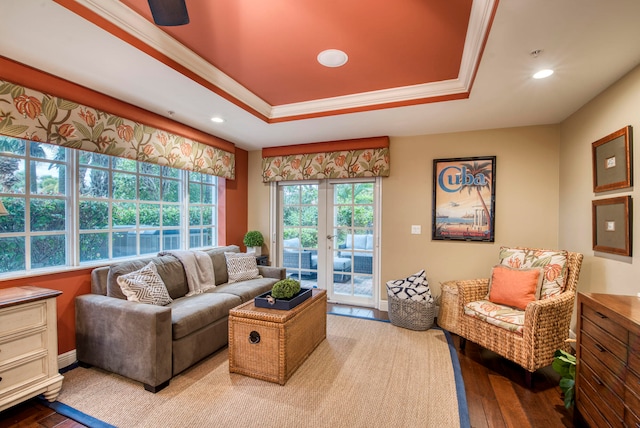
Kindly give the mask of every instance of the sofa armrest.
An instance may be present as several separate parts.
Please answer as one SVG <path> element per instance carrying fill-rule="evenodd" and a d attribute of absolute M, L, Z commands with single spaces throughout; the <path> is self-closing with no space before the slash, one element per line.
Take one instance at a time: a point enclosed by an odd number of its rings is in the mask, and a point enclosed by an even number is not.
<path fill-rule="evenodd" d="M 138 303 L 116 298 L 92 294 L 78 296 L 75 300 L 76 318 L 76 348 L 78 361 L 84 363 L 96 366 L 141 382 L 150 387 L 155 387 L 169 380 L 172 376 L 172 334 L 171 311 L 169 307 Z"/>
<path fill-rule="evenodd" d="M 266 278 L 273 278 L 281 280 L 286 278 L 286 269 L 280 267 L 262 266 L 258 266 L 259 274 Z"/>

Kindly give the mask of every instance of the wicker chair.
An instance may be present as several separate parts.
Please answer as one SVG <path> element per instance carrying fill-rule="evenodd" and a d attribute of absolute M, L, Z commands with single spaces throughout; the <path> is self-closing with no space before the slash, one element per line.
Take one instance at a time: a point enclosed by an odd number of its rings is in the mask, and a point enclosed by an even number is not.
<path fill-rule="evenodd" d="M 481 279 L 449 282 L 456 284 L 458 289 L 458 333 L 461 338 L 460 349 L 464 350 L 467 339 L 514 362 L 525 369 L 525 384 L 531 388 L 533 372 L 552 363 L 554 352 L 558 349 L 569 350 L 566 340 L 569 336 L 570 326 L 579 274 L 583 258 L 583 254 L 567 251 L 567 279 L 564 291 L 556 296 L 530 302 L 524 312 L 524 322 L 522 334 L 491 324 L 481 319 L 465 314 L 464 306 L 468 303 L 485 299 L 488 292 L 489 279 Z"/>

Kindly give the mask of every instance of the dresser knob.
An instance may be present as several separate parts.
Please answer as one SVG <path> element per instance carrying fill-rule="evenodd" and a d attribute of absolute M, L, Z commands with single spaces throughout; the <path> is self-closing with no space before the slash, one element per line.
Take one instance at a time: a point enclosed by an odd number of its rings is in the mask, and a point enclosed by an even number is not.
<path fill-rule="evenodd" d="M 599 344 L 596 343 L 595 346 L 600 352 L 605 352 L 606 350 L 606 348 L 605 348 Z"/>
<path fill-rule="evenodd" d="M 603 319 L 606 319 L 607 317 L 607 316 L 601 313 L 596 311 L 596 315 Z"/>
<path fill-rule="evenodd" d="M 595 382 L 599 385 L 603 385 L 603 383 L 601 379 L 597 376 L 595 376 L 595 374 L 593 378 Z"/>

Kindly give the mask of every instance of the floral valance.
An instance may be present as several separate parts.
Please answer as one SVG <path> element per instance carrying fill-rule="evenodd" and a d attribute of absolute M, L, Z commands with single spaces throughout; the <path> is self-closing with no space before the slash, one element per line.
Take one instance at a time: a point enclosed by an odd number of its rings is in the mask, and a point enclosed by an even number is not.
<path fill-rule="evenodd" d="M 190 139 L 77 103 L 18 85 L 4 80 L 0 80 L 0 134 L 33 141 L 50 143 L 66 147 L 153 163 L 160 165 L 205 173 L 231 179 L 235 179 L 235 154 Z"/>
<path fill-rule="evenodd" d="M 312 144 L 263 149 L 262 172 L 263 182 L 294 180 L 354 178 L 363 177 L 389 176 L 390 170 L 389 141 L 388 137 L 378 137 L 366 139 Z"/>

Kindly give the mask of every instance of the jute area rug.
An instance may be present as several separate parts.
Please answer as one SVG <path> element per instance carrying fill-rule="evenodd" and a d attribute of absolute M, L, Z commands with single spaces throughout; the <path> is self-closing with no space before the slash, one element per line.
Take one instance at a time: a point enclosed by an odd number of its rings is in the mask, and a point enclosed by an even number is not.
<path fill-rule="evenodd" d="M 389 323 L 334 315 L 327 315 L 327 337 L 284 386 L 230 373 L 228 369 L 228 352 L 226 348 L 172 379 L 168 387 L 156 394 L 145 391 L 140 383 L 97 369 L 76 368 L 67 372 L 58 401 L 88 415 L 118 427 L 413 427 L 458 427 L 464 425 L 466 408 L 463 385 L 458 385 L 462 390 L 462 402 L 459 407 L 453 362 L 446 336 L 442 330 L 434 329 L 418 332 L 394 326 Z"/>

